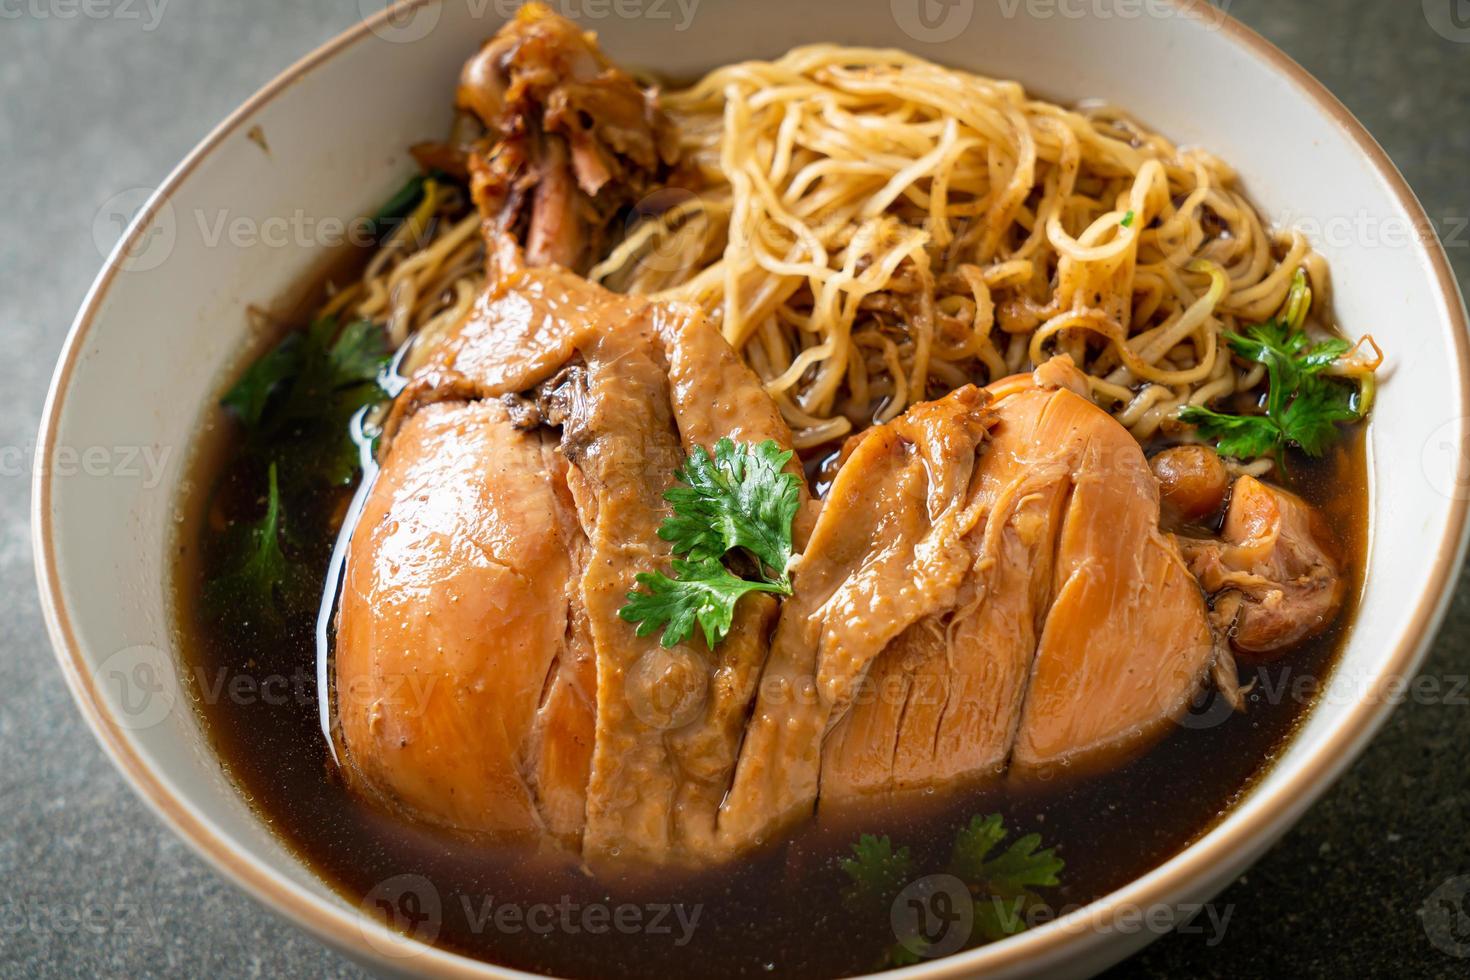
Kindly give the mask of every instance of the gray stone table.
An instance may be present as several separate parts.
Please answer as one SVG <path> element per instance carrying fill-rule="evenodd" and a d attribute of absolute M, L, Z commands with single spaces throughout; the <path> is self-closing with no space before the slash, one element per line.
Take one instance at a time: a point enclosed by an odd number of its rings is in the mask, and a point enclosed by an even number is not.
<path fill-rule="evenodd" d="M 259 909 L 216 876 L 162 828 L 113 771 L 73 707 L 50 651 L 35 598 L 28 525 L 29 467 L 43 395 L 69 322 L 101 260 L 92 229 L 100 206 L 120 190 L 154 185 L 210 127 L 282 67 L 358 18 L 374 0 L 0 0 L 0 335 L 10 380 L 0 429 L 0 975 L 58 977 L 240 975 L 307 977 L 360 975 L 355 968 Z M 1432 941 L 1418 914 L 1427 897 L 1449 878 L 1470 873 L 1470 710 L 1464 703 L 1403 705 L 1361 759 L 1287 838 L 1220 897 L 1233 913 L 1223 940 L 1210 947 L 1203 936 L 1170 935 L 1118 969 L 1121 974 L 1151 976 L 1468 976 L 1470 960 L 1453 958 Z M 1449 252 L 1463 284 L 1470 275 L 1470 1 L 1452 0 L 1220 0 L 1324 80 L 1384 143 L 1442 230 L 1455 233 Z M 1426 671 L 1445 680 L 1470 674 L 1470 592 L 1462 584 Z M 1470 908 L 1466 908 L 1458 939 L 1470 943 Z M 85 929 L 70 924 L 86 909 L 94 909 Z"/>

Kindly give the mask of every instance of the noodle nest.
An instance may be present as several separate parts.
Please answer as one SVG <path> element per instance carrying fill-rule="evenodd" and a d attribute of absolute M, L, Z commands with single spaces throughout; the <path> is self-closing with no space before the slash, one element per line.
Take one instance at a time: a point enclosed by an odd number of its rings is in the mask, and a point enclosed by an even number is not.
<path fill-rule="evenodd" d="M 1272 233 L 1245 197 L 1230 166 L 1203 150 L 1178 147 L 1107 105 L 1068 108 L 1029 97 L 1020 85 L 946 68 L 898 51 L 816 45 L 797 49 L 776 61 L 740 63 L 717 69 L 686 89 L 664 92 L 661 105 L 680 132 L 684 162 L 676 185 L 653 193 L 629 215 L 626 236 L 589 274 L 608 288 L 701 306 L 761 378 L 793 429 L 798 449 L 816 448 L 967 383 L 986 383 L 1064 352 L 1085 372 L 1094 398 L 1143 442 L 1178 427 L 1178 410 L 1260 390 L 1264 368 L 1234 362 L 1221 334 L 1273 316 L 1302 268 L 1319 298 L 1327 295 L 1326 265 L 1298 232 Z M 376 255 L 360 281 L 333 297 L 324 313 L 346 311 L 387 325 L 394 343 L 415 332 L 443 330 L 467 313 L 484 280 L 477 217 L 456 190 L 430 184 L 425 199 Z"/>

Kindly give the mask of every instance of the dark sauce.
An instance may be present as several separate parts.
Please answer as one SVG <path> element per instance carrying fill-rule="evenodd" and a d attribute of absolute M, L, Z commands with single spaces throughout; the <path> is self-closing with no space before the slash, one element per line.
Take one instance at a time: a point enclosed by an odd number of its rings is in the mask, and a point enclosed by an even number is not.
<path fill-rule="evenodd" d="M 1348 560 L 1352 599 L 1331 630 L 1271 665 L 1241 668 L 1243 680 L 1258 679 L 1246 713 L 1234 715 L 1211 693 L 1152 750 L 1110 773 L 1087 775 L 1058 772 L 1046 781 L 998 783 L 842 812 L 829 812 L 754 855 L 708 872 L 591 878 L 571 862 L 459 838 L 407 823 L 352 796 L 338 778 L 318 718 L 315 611 L 247 629 L 220 629 L 200 602 L 201 587 L 220 559 L 211 545 L 222 520 L 258 513 L 261 474 L 232 452 L 232 423 L 216 418 L 200 451 L 196 487 L 214 492 L 191 501 L 175 586 L 189 684 L 218 757 L 252 807 L 290 849 L 350 902 L 391 925 L 448 949 L 523 970 L 568 977 L 679 976 L 842 976 L 874 970 L 895 938 L 886 917 L 853 916 L 841 902 L 845 878 L 836 864 L 860 833 L 885 834 L 911 849 L 920 874 L 944 869 L 956 828 L 977 814 L 1000 813 L 1013 834 L 1035 832 L 1067 862 L 1058 887 L 1043 889 L 1046 902 L 1058 911 L 1096 899 L 1159 865 L 1211 828 L 1269 767 L 1311 706 L 1311 686 L 1292 686 L 1297 678 L 1326 679 L 1351 620 L 1367 551 L 1367 469 L 1362 431 L 1352 432 L 1322 460 L 1292 459 L 1290 487 L 1325 511 Z M 292 513 L 309 515 L 292 526 L 302 553 L 325 579 L 334 540 L 353 491 L 348 489 L 285 502 Z"/>

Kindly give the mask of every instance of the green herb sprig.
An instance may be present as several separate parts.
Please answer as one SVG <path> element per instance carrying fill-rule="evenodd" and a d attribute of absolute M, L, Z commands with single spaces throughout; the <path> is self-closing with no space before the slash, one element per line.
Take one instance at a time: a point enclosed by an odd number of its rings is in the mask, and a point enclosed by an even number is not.
<path fill-rule="evenodd" d="M 949 861 L 941 870 L 961 880 L 970 891 L 974 926 L 985 941 L 996 941 L 1026 929 L 1026 912 L 1043 902 L 1036 889 L 1058 886 L 1065 864 L 1052 848 L 1041 848 L 1041 837 L 1035 833 L 1021 836 L 1002 846 L 1009 835 L 1000 813 L 975 816 L 956 833 Z M 843 905 L 854 915 L 886 915 L 904 888 L 917 879 L 919 868 L 908 846 L 895 847 L 888 836 L 863 835 L 851 848 L 852 855 L 838 860 L 838 867 L 848 880 L 842 892 Z M 915 963 L 926 956 L 929 942 L 923 935 L 907 935 L 885 949 L 878 967 L 899 966 Z"/>
<path fill-rule="evenodd" d="M 1356 385 L 1323 373 L 1352 349 L 1352 344 L 1338 337 L 1313 342 L 1301 328 L 1311 304 L 1311 291 L 1302 270 L 1298 269 L 1281 312 L 1273 319 L 1247 327 L 1242 333 L 1225 333 L 1225 340 L 1237 357 L 1266 367 L 1268 385 L 1262 414 L 1228 414 L 1203 406 L 1188 406 L 1179 413 L 1180 420 L 1195 426 L 1203 437 L 1215 441 L 1220 454 L 1242 459 L 1273 456 L 1283 463 L 1286 447 L 1295 445 L 1314 458 L 1322 455 L 1339 434 L 1337 424 L 1361 420 L 1366 409 Z"/>
<path fill-rule="evenodd" d="M 222 405 L 238 419 L 253 452 L 280 463 L 283 480 L 299 488 L 303 483 L 342 486 L 350 483 L 358 470 L 359 452 L 349 430 L 351 419 L 363 408 L 378 405 L 390 396 L 382 381 L 392 355 L 383 329 L 365 320 L 354 320 L 340 327 L 335 316 L 317 319 L 306 331 L 294 331 L 252 365 L 222 399 Z"/>
<path fill-rule="evenodd" d="M 697 625 L 710 649 L 727 637 L 739 599 L 752 591 L 790 595 L 789 567 L 792 559 L 792 527 L 799 505 L 799 478 L 784 470 L 794 454 L 771 440 L 752 445 L 725 438 L 716 443 L 713 454 L 696 446 L 674 474 L 679 484 L 663 494 L 674 512 L 662 522 L 657 534 L 673 546 L 673 578 L 661 572 L 639 573 L 635 581 L 647 591 L 630 591 L 618 615 L 637 626 L 636 634 L 643 637 L 663 628 L 662 645 L 671 647 L 690 638 Z M 743 553 L 757 570 L 758 578 L 736 576 L 723 562 L 733 553 Z"/>
<path fill-rule="evenodd" d="M 849 878 L 849 884 L 843 891 L 843 903 L 850 911 L 858 913 L 872 909 L 884 909 L 915 876 L 915 863 L 907 845 L 895 849 L 889 837 L 864 834 L 851 847 L 853 856 L 838 860 L 839 869 Z"/>
<path fill-rule="evenodd" d="M 359 319 L 340 326 L 335 317 L 315 320 L 306 331 L 294 331 L 250 366 L 220 401 L 242 427 L 247 454 L 268 470 L 265 513 L 258 521 L 234 523 L 222 541 L 223 570 L 206 584 L 205 602 L 222 618 L 280 624 L 282 612 L 308 608 L 313 576 L 299 557 L 301 548 L 288 547 L 286 501 L 307 498 L 316 491 L 350 485 L 359 470 L 360 450 L 349 429 L 356 414 L 389 398 L 383 381 L 391 355 L 383 329 Z"/>
<path fill-rule="evenodd" d="M 975 909 L 975 921 L 983 935 L 992 941 L 1021 931 L 1026 927 L 1022 913 L 1042 901 L 1033 889 L 1059 885 L 1059 874 L 1065 866 L 1053 849 L 1038 850 L 1042 839 L 1036 832 L 1019 837 L 998 853 L 994 853 L 1008 834 L 998 813 L 984 817 L 977 816 L 957 834 L 951 861 L 952 872 L 968 883 L 979 897 Z"/>
<path fill-rule="evenodd" d="M 203 595 L 206 608 L 216 616 L 233 615 L 244 625 L 267 623 L 279 627 L 283 620 L 282 611 L 298 611 L 308 608 L 314 579 L 305 566 L 288 555 L 282 544 L 290 541 L 283 520 L 283 511 L 276 463 L 269 466 L 265 513 L 256 521 L 236 524 L 231 528 L 225 543 L 225 551 L 229 558 L 224 571 L 207 582 Z"/>

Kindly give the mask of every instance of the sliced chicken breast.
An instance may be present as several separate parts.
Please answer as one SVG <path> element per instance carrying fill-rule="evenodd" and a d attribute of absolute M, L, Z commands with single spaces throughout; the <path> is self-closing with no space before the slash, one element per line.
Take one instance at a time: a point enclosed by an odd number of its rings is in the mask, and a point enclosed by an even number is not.
<path fill-rule="evenodd" d="M 809 813 L 819 797 L 827 801 L 1051 767 L 1113 760 L 1147 745 L 1186 704 L 1203 682 L 1215 654 L 1204 600 L 1171 538 L 1159 532 L 1159 492 L 1140 447 L 1120 424 L 1070 388 L 1085 382 L 1061 359 L 1030 376 L 1002 380 L 988 393 L 966 388 L 862 436 L 837 475 L 795 579 L 795 594 L 783 607 L 760 696 L 720 828 L 730 836 L 766 836 Z"/>
<path fill-rule="evenodd" d="M 1110 763 L 1147 745 L 1182 712 L 1202 684 L 1215 652 L 1202 591 L 1183 563 L 1174 540 L 1159 530 L 1159 492 L 1142 450 L 1127 430 L 1096 406 L 1069 391 L 1057 391 L 1045 413 L 1034 444 L 1056 446 L 1067 464 L 1070 493 L 1062 518 L 1053 568 L 1053 592 L 1029 681 L 1011 763 L 1014 770 Z"/>
<path fill-rule="evenodd" d="M 574 586 L 585 548 L 554 444 L 542 434 L 517 431 L 497 402 L 429 406 L 410 417 L 398 436 L 393 457 L 368 497 L 347 563 L 335 655 L 337 716 L 350 779 L 359 787 L 424 820 L 459 830 L 576 835 L 592 743 L 587 657 L 568 643 L 569 625 L 580 616 Z M 544 813 L 537 801 L 541 795 L 553 802 Z"/>
<path fill-rule="evenodd" d="M 670 546 L 656 533 L 668 511 L 663 495 L 690 449 L 725 437 L 790 446 L 790 432 L 758 381 L 701 314 L 690 308 L 616 296 L 556 268 L 527 268 L 512 243 L 502 240 L 496 270 L 503 277 L 461 325 L 422 348 L 412 383 L 397 402 L 381 474 L 350 545 L 351 567 L 339 616 L 336 684 L 376 693 L 393 670 L 429 669 L 452 690 L 470 689 L 477 697 L 434 701 L 412 718 L 381 706 L 372 722 L 413 743 L 435 732 L 436 744 L 458 743 L 439 763 L 401 752 L 374 736 L 366 718 L 342 719 L 342 742 L 362 784 L 432 822 L 469 832 L 541 831 L 578 846 L 588 860 L 697 863 L 711 858 L 716 842 L 716 814 L 730 782 L 774 618 L 775 599 L 759 596 L 740 603 L 730 636 L 713 652 L 698 638 L 667 648 L 618 616 L 638 573 L 669 566 Z M 424 566 L 446 580 L 484 574 L 475 599 L 505 612 L 499 620 L 477 607 L 445 607 L 463 600 L 458 591 L 421 588 L 413 576 Z M 504 784 L 519 802 L 513 820 L 485 804 Z M 513 564 L 480 572 L 477 563 L 504 553 Z M 485 695 L 505 659 L 516 665 Z M 502 536 L 489 542 L 480 526 Z"/>

